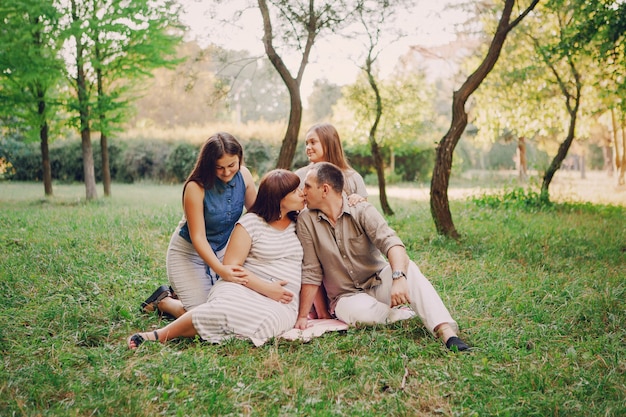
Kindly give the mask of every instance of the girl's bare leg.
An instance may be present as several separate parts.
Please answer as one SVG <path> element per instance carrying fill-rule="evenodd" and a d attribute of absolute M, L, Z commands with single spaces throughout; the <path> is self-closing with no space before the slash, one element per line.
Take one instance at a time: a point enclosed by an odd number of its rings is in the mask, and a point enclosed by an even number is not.
<path fill-rule="evenodd" d="M 163 313 L 167 313 L 171 315 L 176 318 L 181 317 L 186 311 L 183 306 L 182 302 L 178 299 L 173 298 L 169 296 L 164 298 L 160 301 L 157 306 L 159 310 Z"/>

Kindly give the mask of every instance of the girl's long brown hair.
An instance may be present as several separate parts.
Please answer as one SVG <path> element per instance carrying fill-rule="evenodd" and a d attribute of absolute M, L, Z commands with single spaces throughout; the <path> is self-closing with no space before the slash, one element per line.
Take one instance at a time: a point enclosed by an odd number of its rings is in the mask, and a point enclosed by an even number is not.
<path fill-rule="evenodd" d="M 217 176 L 216 171 L 216 167 L 217 161 L 225 155 L 236 155 L 239 159 L 239 168 L 243 161 L 243 150 L 241 145 L 233 135 L 225 132 L 218 132 L 207 139 L 201 149 L 193 169 L 187 178 L 183 188 L 183 195 L 186 187 L 189 182 L 196 182 L 201 185 L 206 190 L 212 189 L 215 185 Z"/>
<path fill-rule="evenodd" d="M 337 166 L 343 171 L 350 169 L 352 169 L 348 162 L 343 149 L 339 135 L 335 127 L 328 123 L 320 123 L 312 126 L 308 131 L 309 132 L 314 131 L 318 136 L 322 146 L 325 160 Z"/>

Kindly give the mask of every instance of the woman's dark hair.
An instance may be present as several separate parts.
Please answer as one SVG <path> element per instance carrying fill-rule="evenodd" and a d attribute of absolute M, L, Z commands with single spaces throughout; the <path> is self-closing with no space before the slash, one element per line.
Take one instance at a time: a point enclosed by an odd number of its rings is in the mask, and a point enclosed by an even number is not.
<path fill-rule="evenodd" d="M 193 169 L 186 180 L 183 190 L 183 192 L 189 182 L 193 181 L 199 183 L 206 190 L 212 189 L 215 185 L 217 168 L 216 167 L 217 161 L 225 155 L 236 155 L 239 159 L 239 168 L 243 161 L 243 151 L 242 147 L 235 137 L 228 133 L 224 132 L 218 132 L 207 139 L 201 149 Z"/>
<path fill-rule="evenodd" d="M 282 169 L 275 169 L 265 174 L 262 178 L 259 185 L 256 201 L 248 211 L 256 214 L 263 218 L 267 223 L 280 219 L 281 214 L 280 209 L 280 203 L 283 198 L 298 188 L 300 184 L 300 179 L 296 174 L 288 170 Z M 295 222 L 297 216 L 297 212 L 291 212 L 288 217 Z"/>

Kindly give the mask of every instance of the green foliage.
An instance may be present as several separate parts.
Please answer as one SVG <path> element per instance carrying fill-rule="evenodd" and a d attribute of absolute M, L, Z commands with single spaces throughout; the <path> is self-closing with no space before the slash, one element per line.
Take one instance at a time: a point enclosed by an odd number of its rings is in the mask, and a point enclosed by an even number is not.
<path fill-rule="evenodd" d="M 604 75 L 602 82 L 601 92 L 611 107 L 620 106 L 622 111 L 626 110 L 626 105 L 622 99 L 626 90 L 626 49 L 624 40 L 626 39 L 626 4 L 620 1 L 610 0 L 597 0 L 592 2 L 583 0 L 551 0 L 548 4 L 555 9 L 569 8 L 572 12 L 572 20 L 560 38 L 559 43 L 555 49 L 558 54 L 565 55 L 574 50 L 583 50 L 594 59 Z"/>
<path fill-rule="evenodd" d="M 41 150 L 35 143 L 28 143 L 8 137 L 0 139 L 0 157 L 7 163 L 11 164 L 13 169 L 5 174 L 4 179 L 25 180 L 37 180 L 42 178 Z"/>
<path fill-rule="evenodd" d="M 494 143 L 491 147 L 486 157 L 487 161 L 487 166 L 491 169 L 515 169 L 515 163 L 514 158 L 516 153 L 517 145 L 516 143 Z"/>
<path fill-rule="evenodd" d="M 200 146 L 184 142 L 171 142 L 163 140 L 143 139 L 124 141 L 113 139 L 108 142 L 111 176 L 114 181 L 129 183 L 140 181 L 173 182 L 181 182 L 185 180 L 194 166 Z M 0 157 L 12 165 L 12 170 L 4 173 L 4 179 L 33 181 L 40 180 L 42 175 L 41 160 L 41 153 L 39 145 L 6 138 L 0 140 Z M 81 144 L 78 140 L 65 140 L 56 142 L 51 146 L 50 155 L 53 179 L 69 182 L 83 181 L 82 151 Z M 278 150 L 277 145 L 268 143 L 259 139 L 241 139 L 246 164 L 258 178 L 273 168 Z M 96 180 L 100 181 L 102 177 L 101 149 L 98 143 L 94 143 L 93 150 Z"/>
<path fill-rule="evenodd" d="M 414 182 L 429 182 L 433 171 L 435 160 L 435 148 L 423 148 L 415 147 L 409 151 L 395 156 L 395 161 L 396 173 L 401 177 L 403 181 Z"/>
<path fill-rule="evenodd" d="M 150 330 L 167 324 L 155 315 L 139 314 L 139 304 L 159 285 L 167 283 L 164 258 L 169 238 L 181 215 L 180 186 L 119 185 L 111 198 L 85 203 L 81 186 L 57 185 L 54 198 L 41 200 L 39 184 L 0 182 L 0 283 L 7 289 L 0 312 L 0 350 L 4 362 L 0 370 L 0 409 L 3 415 L 139 415 L 356 416 L 540 416 L 551 415 L 616 417 L 626 415 L 623 392 L 626 327 L 624 268 L 626 261 L 625 207 L 575 205 L 544 211 L 479 207 L 471 202 L 451 201 L 459 227 L 465 233 L 460 242 L 440 237 L 433 229 L 428 202 L 393 200 L 396 215 L 390 220 L 425 275 L 430 279 L 461 328 L 461 333 L 474 347 L 472 354 L 451 354 L 416 319 L 385 326 L 360 326 L 341 333 L 330 333 L 306 343 L 275 340 L 258 349 L 239 339 L 217 346 L 194 340 L 174 341 L 166 345 L 147 343 L 133 353 L 126 348 L 126 337 L 139 330 Z"/>
<path fill-rule="evenodd" d="M 521 210 L 531 212 L 553 209 L 554 204 L 541 196 L 541 194 L 529 189 L 518 187 L 500 194 L 486 194 L 472 199 L 475 204 L 479 207 L 485 207 L 499 209 L 508 209 Z"/>
<path fill-rule="evenodd" d="M 59 24 L 60 14 L 51 0 L 17 0 L 2 4 L 0 8 L 0 21 L 2 25 L 0 32 L 0 118 L 9 116 L 31 140 L 39 140 L 40 127 L 54 119 L 59 106 L 58 96 L 61 89 L 64 65 L 60 52 L 63 41 Z"/>
<path fill-rule="evenodd" d="M 198 147 L 188 143 L 183 142 L 176 145 L 172 151 L 169 154 L 166 161 L 166 168 L 178 182 L 184 182 L 192 170 L 198 157 L 199 149 Z"/>
<path fill-rule="evenodd" d="M 434 163 L 434 149 L 415 147 L 407 148 L 402 149 L 402 153 L 398 155 L 394 155 L 395 165 L 395 172 L 387 174 L 386 179 L 391 183 L 416 181 L 421 182 L 429 181 L 431 176 Z M 344 149 L 347 157 L 354 169 L 361 173 L 368 184 L 378 184 L 376 175 L 373 169 L 373 159 L 369 149 L 362 146 L 353 146 L 349 145 Z M 391 158 L 390 147 L 385 147 L 381 149 L 382 156 L 388 160 Z"/>
<path fill-rule="evenodd" d="M 173 179 L 166 169 L 166 163 L 171 148 L 171 144 L 160 141 L 145 140 L 147 141 L 130 142 L 122 157 L 124 169 L 124 176 L 131 182 L 140 181 L 146 179 L 154 179 L 164 181 L 170 181 Z"/>
<path fill-rule="evenodd" d="M 123 142 L 114 139 L 109 141 L 108 148 L 111 176 L 114 181 L 126 183 L 141 181 L 172 182 L 182 182 L 193 168 L 199 147 L 185 142 L 173 144 L 165 141 L 148 139 Z M 6 179 L 21 181 L 39 181 L 42 175 L 41 160 L 41 152 L 38 144 L 5 139 L 0 141 L 0 157 L 12 165 L 12 170 L 4 174 Z M 50 148 L 50 160 L 53 179 L 65 182 L 83 182 L 82 146 L 78 140 L 56 141 Z M 102 175 L 101 149 L 98 143 L 94 143 L 93 151 L 96 181 L 101 181 Z"/>
<path fill-rule="evenodd" d="M 247 167 L 250 169 L 251 173 L 257 177 L 261 177 L 266 172 L 274 168 L 276 159 L 278 154 L 278 147 L 259 139 L 253 137 L 248 139 L 242 139 L 241 143 L 244 150 L 244 161 Z"/>
<path fill-rule="evenodd" d="M 85 2 L 76 2 L 73 8 L 68 4 L 62 6 L 61 12 L 71 18 L 72 24 L 66 28 L 67 36 L 79 41 L 82 49 L 82 56 L 76 58 L 85 72 L 85 84 L 84 88 L 78 84 L 78 78 L 74 76 L 69 78 L 77 92 L 75 99 L 79 102 L 69 103 L 73 110 L 89 108 L 89 112 L 81 113 L 81 117 L 87 116 L 92 127 L 109 135 L 118 129 L 128 116 L 128 109 L 136 96 L 136 83 L 149 77 L 152 69 L 172 67 L 182 61 L 175 57 L 175 48 L 182 40 L 182 27 L 179 21 L 180 5 L 169 2 L 155 2 L 147 0 L 136 0 L 132 2 L 121 0 L 92 0 Z"/>

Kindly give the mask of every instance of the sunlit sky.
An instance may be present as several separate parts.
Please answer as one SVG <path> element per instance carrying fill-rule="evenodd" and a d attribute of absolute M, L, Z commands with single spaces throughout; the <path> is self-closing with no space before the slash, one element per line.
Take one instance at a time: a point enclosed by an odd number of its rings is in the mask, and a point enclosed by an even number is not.
<path fill-rule="evenodd" d="M 258 8 L 252 8 L 244 11 L 236 23 L 230 18 L 238 10 L 242 10 L 246 0 L 230 0 L 219 8 L 219 17 L 233 24 L 220 23 L 210 17 L 209 6 L 203 0 L 180 0 L 184 7 L 183 22 L 190 27 L 190 39 L 196 39 L 202 46 L 211 43 L 230 49 L 247 50 L 254 54 L 264 55 L 262 40 L 262 20 Z M 385 46 L 378 59 L 382 76 L 390 72 L 400 56 L 408 51 L 410 45 L 430 46 L 444 44 L 455 39 L 455 24 L 461 23 L 463 16 L 458 11 L 447 9 L 447 5 L 459 0 L 416 0 L 412 7 L 402 12 L 397 19 L 397 25 L 406 33 L 405 37 L 395 41 L 389 40 L 380 44 Z M 325 78 L 334 83 L 342 85 L 353 82 L 359 70 L 355 61 L 355 52 L 365 50 L 361 43 L 335 37 L 331 39 L 318 38 L 312 52 L 310 61 L 306 68 L 302 86 L 303 97 L 307 97 L 315 80 Z M 301 57 L 295 55 L 291 62 L 288 57 L 283 56 L 294 76 Z"/>

